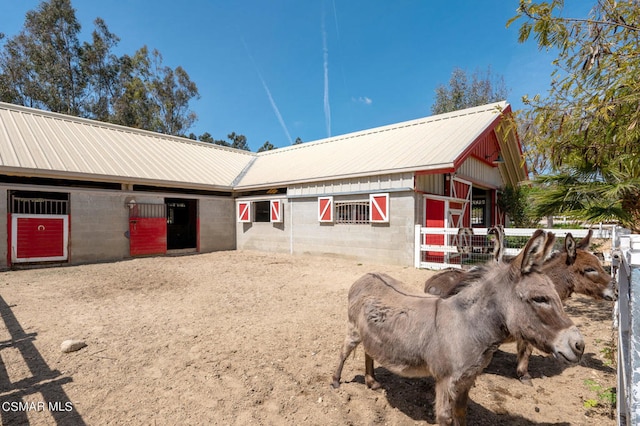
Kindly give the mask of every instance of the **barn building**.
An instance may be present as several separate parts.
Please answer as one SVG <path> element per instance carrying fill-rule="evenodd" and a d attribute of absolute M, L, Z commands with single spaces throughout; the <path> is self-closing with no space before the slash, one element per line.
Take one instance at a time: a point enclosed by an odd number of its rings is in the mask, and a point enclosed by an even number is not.
<path fill-rule="evenodd" d="M 413 265 L 414 255 L 414 229 L 417 224 L 436 227 L 487 226 L 503 221 L 496 205 L 497 189 L 526 179 L 521 147 L 510 122 L 511 108 L 506 102 L 501 102 L 381 127 L 260 153 L 250 152 L 8 104 L 0 103 L 0 214 L 0 245 L 0 268 L 47 263 L 77 264 L 119 260 L 136 256 L 242 249 L 341 256 L 384 263 Z"/>

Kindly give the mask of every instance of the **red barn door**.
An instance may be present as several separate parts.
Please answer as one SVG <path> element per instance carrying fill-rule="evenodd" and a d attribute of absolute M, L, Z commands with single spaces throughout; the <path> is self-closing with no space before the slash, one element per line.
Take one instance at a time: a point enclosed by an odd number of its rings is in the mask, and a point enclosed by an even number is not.
<path fill-rule="evenodd" d="M 130 249 L 130 256 L 136 256 L 162 254 L 166 254 L 167 250 L 167 229 L 166 208 L 166 204 L 150 204 L 134 203 L 130 205 L 129 229 Z"/>
<path fill-rule="evenodd" d="M 68 245 L 69 215 L 29 214 L 11 214 L 11 263 L 18 263 L 54 261 L 64 261 L 68 259 Z"/>

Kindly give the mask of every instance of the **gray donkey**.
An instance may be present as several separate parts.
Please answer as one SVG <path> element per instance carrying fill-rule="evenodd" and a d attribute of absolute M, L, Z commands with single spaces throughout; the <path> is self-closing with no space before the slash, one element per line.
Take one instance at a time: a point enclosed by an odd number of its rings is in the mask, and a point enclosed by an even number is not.
<path fill-rule="evenodd" d="M 479 285 L 469 285 L 452 297 L 445 299 L 414 292 L 403 287 L 400 282 L 385 274 L 366 274 L 352 285 L 348 297 L 348 332 L 340 352 L 338 365 L 332 379 L 332 386 L 338 389 L 345 359 L 361 342 L 365 352 L 365 384 L 374 389 L 381 387 L 374 374 L 374 359 L 393 373 L 409 377 L 434 376 L 436 383 L 436 419 L 440 425 L 465 425 L 469 391 L 478 376 L 488 364 L 500 344 L 511 335 L 519 335 L 541 350 L 553 354 L 558 360 L 572 365 L 580 361 L 584 348 L 583 337 L 564 311 L 558 295 L 550 279 L 538 270 L 551 249 L 555 235 L 538 230 L 511 264 L 494 263 L 480 279 Z"/>

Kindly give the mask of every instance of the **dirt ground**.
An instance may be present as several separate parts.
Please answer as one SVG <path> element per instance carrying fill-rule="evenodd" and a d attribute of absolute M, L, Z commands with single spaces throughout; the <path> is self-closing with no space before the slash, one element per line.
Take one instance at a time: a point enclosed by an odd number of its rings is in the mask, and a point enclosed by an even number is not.
<path fill-rule="evenodd" d="M 234 251 L 185 256 L 136 259 L 115 263 L 1 272 L 0 277 L 0 408 L 3 424 L 180 425 L 220 424 L 225 425 L 301 425 L 407 425 L 435 423 L 433 379 L 408 379 L 393 375 L 380 366 L 376 371 L 384 389 L 372 391 L 363 384 L 364 356 L 361 347 L 346 362 L 340 389 L 331 389 L 330 380 L 346 328 L 347 291 L 352 283 L 366 272 L 384 272 L 419 289 L 432 272 L 406 267 L 360 263 L 353 260 L 244 251 Z M 530 367 L 535 386 L 525 386 L 515 379 L 515 344 L 503 345 L 470 393 L 469 425 L 615 425 L 615 407 L 607 403 L 606 392 L 615 387 L 616 373 L 612 360 L 612 304 L 574 296 L 567 304 L 567 310 L 584 335 L 587 345 L 581 365 L 564 369 L 553 358 L 534 351 Z M 83 339 L 88 346 L 76 352 L 62 353 L 59 345 L 67 339 Z"/>

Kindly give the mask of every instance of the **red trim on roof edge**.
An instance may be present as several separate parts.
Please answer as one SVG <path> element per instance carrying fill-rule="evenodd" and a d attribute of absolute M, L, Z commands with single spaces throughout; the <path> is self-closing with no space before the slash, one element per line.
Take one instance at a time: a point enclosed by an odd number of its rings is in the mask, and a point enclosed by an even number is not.
<path fill-rule="evenodd" d="M 447 168 L 442 168 L 426 170 L 420 170 L 415 172 L 415 176 L 426 175 L 440 174 L 447 173 L 452 173 L 456 171 L 456 167 L 445 167 Z"/>
<path fill-rule="evenodd" d="M 511 114 L 511 107 L 508 103 L 507 106 L 500 114 L 499 113 L 490 125 L 479 135 L 476 138 L 454 161 L 454 168 L 457 170 L 471 154 L 477 146 L 489 133 L 493 132 L 502 119 L 503 115 L 507 114 Z"/>

